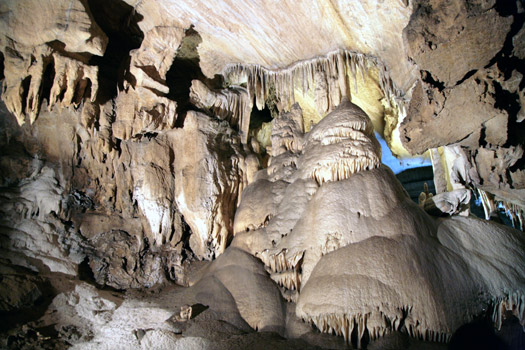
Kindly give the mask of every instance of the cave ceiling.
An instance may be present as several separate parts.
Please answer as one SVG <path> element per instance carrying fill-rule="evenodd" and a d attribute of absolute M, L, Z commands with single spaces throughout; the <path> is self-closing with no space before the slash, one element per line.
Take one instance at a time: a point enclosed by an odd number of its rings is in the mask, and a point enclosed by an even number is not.
<path fill-rule="evenodd" d="M 281 69 L 299 61 L 311 59 L 339 49 L 346 49 L 382 58 L 390 69 L 395 82 L 401 89 L 406 90 L 413 84 L 415 77 L 415 67 L 406 60 L 399 59 L 405 56 L 403 45 L 402 32 L 409 20 L 411 13 L 410 7 L 402 1 L 361 1 L 357 2 L 339 1 L 253 1 L 247 2 L 225 1 L 128 1 L 129 5 L 133 6 L 147 18 L 138 24 L 145 33 L 154 26 L 172 25 L 182 28 L 189 28 L 192 24 L 203 40 L 198 49 L 203 73 L 209 77 L 223 73 L 228 65 L 238 63 L 260 65 L 270 69 Z"/>

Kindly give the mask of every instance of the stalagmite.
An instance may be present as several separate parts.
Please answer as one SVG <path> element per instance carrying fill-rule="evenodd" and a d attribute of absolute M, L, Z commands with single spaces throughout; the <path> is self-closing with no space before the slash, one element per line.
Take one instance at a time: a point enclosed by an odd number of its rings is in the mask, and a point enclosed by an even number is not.
<path fill-rule="evenodd" d="M 341 232 L 324 232 L 312 240 L 301 236 L 317 225 L 304 216 L 317 205 L 311 201 L 319 191 L 317 187 L 328 182 L 342 182 L 357 174 L 376 169 L 380 166 L 380 148 L 374 136 L 372 123 L 363 111 L 348 101 L 344 101 L 338 108 L 327 116 L 307 134 L 302 136 L 298 123 L 301 119 L 299 111 L 283 114 L 273 122 L 272 143 L 272 156 L 269 167 L 258 174 L 262 178 L 248 187 L 236 215 L 235 225 L 248 226 L 247 221 L 256 218 L 252 212 L 260 202 L 252 195 L 264 193 L 272 188 L 267 184 L 266 178 L 270 180 L 270 184 L 278 184 L 281 178 L 291 182 L 287 188 L 280 189 L 278 198 L 270 191 L 264 200 L 274 198 L 282 203 L 277 208 L 278 212 L 271 215 L 268 224 L 262 225 L 262 216 L 258 221 L 254 221 L 253 227 L 258 229 L 243 232 L 236 229 L 236 238 L 234 245 L 244 246 L 246 241 L 252 243 L 245 247 L 263 261 L 273 279 L 284 287 L 283 296 L 288 299 L 296 298 L 295 294 L 288 291 L 300 290 L 304 279 L 304 267 L 306 263 L 309 273 L 320 257 L 345 245 L 352 237 Z M 299 154 L 299 158 L 295 161 L 294 154 Z M 266 240 L 274 242 L 265 244 Z"/>
<path fill-rule="evenodd" d="M 237 233 L 233 244 L 250 251 L 264 263 L 273 280 L 280 284 L 284 299 L 297 302 L 296 316 L 314 324 L 323 333 L 343 335 L 348 342 L 356 335 L 356 347 L 364 347 L 365 338 L 374 339 L 393 331 L 401 331 L 421 340 L 447 342 L 455 329 L 482 311 L 483 302 L 476 302 L 479 290 L 483 291 L 486 304 L 496 300 L 523 320 L 519 297 L 506 297 L 507 289 L 522 296 L 523 279 L 519 277 L 524 267 L 519 261 L 524 258 L 521 247 L 518 254 L 499 252 L 508 258 L 500 262 L 493 253 L 472 251 L 473 247 L 480 250 L 482 237 L 493 237 L 495 250 L 525 245 L 524 237 L 517 237 L 514 232 L 499 228 L 483 226 L 484 221 L 468 218 L 458 218 L 454 224 L 433 222 L 407 195 L 392 173 L 380 163 L 380 149 L 374 137 L 371 122 L 361 110 L 346 100 L 306 134 L 297 161 L 287 163 L 297 149 L 287 147 L 292 144 L 283 141 L 281 129 L 276 128 L 276 149 L 270 164 L 280 164 L 259 172 L 261 184 L 256 190 L 283 201 L 291 196 L 276 197 L 264 189 L 262 179 L 273 181 L 270 175 L 279 174 L 277 178 L 291 181 L 290 187 L 313 178 L 318 187 L 304 205 L 298 206 L 302 214 L 284 210 L 274 209 L 268 223 L 258 229 Z M 470 201 L 470 191 L 465 188 L 439 194 L 434 202 L 440 213 L 455 214 Z M 244 204 L 255 199 L 250 190 L 241 202 L 240 210 L 246 220 Z M 463 225 L 475 227 L 476 234 L 468 234 Z M 406 266 L 411 266 L 410 279 L 405 274 Z M 514 266 L 519 266 L 519 272 L 511 272 Z M 378 254 L 382 259 L 368 259 Z M 457 314 L 458 308 L 466 312 Z M 305 188 L 297 187 L 296 192 Z"/>
<path fill-rule="evenodd" d="M 299 160 L 299 167 L 304 175 L 309 178 L 313 178 L 320 185 L 328 181 L 338 181 L 346 179 L 356 172 L 377 168 L 380 164 L 380 148 L 377 141 L 373 135 L 373 127 L 370 120 L 360 108 L 346 100 L 334 111 L 327 116 L 308 133 L 305 146 L 305 150 Z"/>
<path fill-rule="evenodd" d="M 169 136 L 176 161 L 173 165 L 173 174 L 182 180 L 175 183 L 174 199 L 180 212 L 191 229 L 192 234 L 189 238 L 189 245 L 197 258 L 210 260 L 223 253 L 233 232 L 233 214 L 240 194 L 244 186 L 243 155 L 240 147 L 238 135 L 226 123 L 213 120 L 203 113 L 191 111 L 186 116 L 183 128 L 171 130 Z M 217 143 L 223 138 L 229 141 L 222 143 L 220 153 Z M 216 171 L 210 172 L 212 166 Z"/>

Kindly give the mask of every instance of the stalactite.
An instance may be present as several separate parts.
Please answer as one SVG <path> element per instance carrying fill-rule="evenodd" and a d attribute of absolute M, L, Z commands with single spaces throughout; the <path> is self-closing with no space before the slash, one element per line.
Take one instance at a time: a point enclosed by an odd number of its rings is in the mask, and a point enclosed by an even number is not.
<path fill-rule="evenodd" d="M 396 88 L 385 65 L 376 57 L 371 56 L 347 50 L 340 49 L 324 56 L 298 62 L 283 69 L 269 69 L 259 65 L 231 64 L 225 70 L 226 79 L 235 84 L 246 80 L 248 91 L 251 97 L 255 97 L 257 109 L 263 109 L 271 87 L 275 87 L 277 96 L 287 110 L 294 102 L 294 89 L 299 86 L 304 94 L 315 86 L 320 86 L 317 82 L 322 78 L 326 83 L 324 94 L 328 97 L 329 106 L 333 108 L 338 105 L 343 96 L 350 97 L 351 92 L 348 75 L 352 76 L 355 84 L 354 90 L 357 94 L 357 79 L 365 80 L 369 75 L 369 69 L 373 67 L 378 70 L 380 88 L 386 98 L 396 102 L 392 105 L 397 105 L 403 111 L 406 103 L 400 90 Z"/>
<path fill-rule="evenodd" d="M 509 218 L 513 227 L 518 229 L 524 231 L 523 218 L 524 208 L 517 205 L 516 204 L 505 201 L 500 201 L 499 204 L 504 208 L 505 212 L 505 213 Z"/>
<path fill-rule="evenodd" d="M 283 250 L 277 253 L 272 253 L 268 250 L 264 250 L 256 255 L 266 266 L 272 280 L 274 280 L 280 287 L 281 293 L 286 300 L 295 302 L 298 294 L 296 292 L 300 290 L 302 277 L 301 268 L 304 251 L 300 251 L 294 254 L 288 254 L 288 250 Z"/>
<path fill-rule="evenodd" d="M 43 54 L 37 55 L 27 69 L 16 69 L 16 64 L 9 60 L 5 63 L 8 68 L 6 75 L 6 90 L 2 97 L 9 111 L 15 115 L 20 125 L 25 122 L 25 116 L 29 116 L 29 122 L 33 123 L 37 118 L 43 98 L 48 96 L 42 96 L 44 84 L 49 83 L 44 79 L 50 79 L 45 74 L 47 67 L 52 64 L 54 71 L 54 75 L 49 96 L 48 108 L 52 109 L 55 104 L 62 108 L 72 105 L 78 107 L 88 90 L 90 101 L 94 103 L 98 90 L 98 67 L 67 57 L 63 56 L 56 52 L 51 54 L 46 50 Z M 25 80 L 29 82 L 28 86 L 24 85 Z"/>
<path fill-rule="evenodd" d="M 518 318 L 523 328 L 525 328 L 525 296 L 519 292 L 514 292 L 499 298 L 494 299 L 492 318 L 495 327 L 500 330 L 507 311 L 511 313 Z"/>
<path fill-rule="evenodd" d="M 419 322 L 414 322 L 404 319 L 405 325 L 401 327 L 400 319 L 392 319 L 380 310 L 376 312 L 364 314 L 326 314 L 308 317 L 305 321 L 314 325 L 320 332 L 343 336 L 346 342 L 350 344 L 353 331 L 357 334 L 356 345 L 359 350 L 363 347 L 363 340 L 367 333 L 371 341 L 380 338 L 393 331 L 403 331 L 407 333 L 412 337 L 425 341 L 429 341 L 443 343 L 450 341 L 451 333 L 442 331 L 429 329 Z"/>

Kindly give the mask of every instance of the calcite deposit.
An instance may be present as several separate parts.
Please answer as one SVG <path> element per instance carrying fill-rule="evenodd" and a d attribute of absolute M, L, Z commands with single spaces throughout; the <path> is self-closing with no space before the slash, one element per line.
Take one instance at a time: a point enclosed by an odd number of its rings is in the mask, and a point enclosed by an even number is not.
<path fill-rule="evenodd" d="M 431 349 L 494 348 L 523 349 L 525 342 L 525 140 L 524 1 L 476 0 L 293 1 L 185 0 L 3 0 L 0 9 L 0 349 Z M 421 158 L 432 167 L 399 175 L 388 168 L 392 161 L 405 164 Z"/>

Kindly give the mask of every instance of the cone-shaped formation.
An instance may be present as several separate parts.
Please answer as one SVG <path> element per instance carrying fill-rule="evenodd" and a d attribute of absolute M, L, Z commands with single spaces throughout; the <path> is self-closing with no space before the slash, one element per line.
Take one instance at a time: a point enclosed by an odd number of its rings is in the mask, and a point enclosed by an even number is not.
<path fill-rule="evenodd" d="M 473 218 L 453 217 L 436 223 L 410 199 L 392 172 L 380 164 L 380 149 L 374 137 L 370 120 L 359 108 L 345 101 L 305 135 L 298 138 L 287 122 L 275 123 L 275 144 L 269 168 L 260 171 L 244 193 L 236 215 L 234 245 L 251 252 L 263 262 L 272 279 L 278 284 L 285 299 L 297 303 L 296 316 L 313 324 L 322 332 L 342 335 L 355 346 L 362 347 L 367 340 L 382 336 L 391 331 L 401 331 L 421 340 L 447 342 L 457 328 L 485 312 L 490 305 L 494 305 L 494 322 L 498 326 L 506 311 L 510 311 L 523 322 L 525 280 L 525 238 L 515 230 Z M 303 143 L 297 148 L 291 141 Z"/>
<path fill-rule="evenodd" d="M 277 96 L 287 110 L 294 102 L 294 89 L 299 88 L 305 93 L 313 88 L 321 90 L 316 95 L 317 104 L 324 104 L 325 106 L 322 110 L 327 111 L 329 106 L 334 107 L 340 104 L 343 97 L 349 97 L 351 87 L 348 83 L 348 76 L 352 76 L 355 83 L 354 90 L 357 90 L 357 78 L 365 79 L 372 67 L 376 68 L 379 73 L 379 83 L 385 97 L 389 100 L 397 100 L 397 105 L 403 106 L 402 99 L 402 92 L 396 88 L 385 66 L 378 58 L 360 53 L 341 49 L 324 56 L 298 62 L 284 69 L 269 69 L 259 65 L 232 64 L 226 68 L 225 75 L 231 82 L 236 83 L 247 80 L 247 87 L 251 96 L 255 96 L 256 105 L 261 111 L 273 87 Z M 326 100 L 321 101 L 324 96 Z"/>
<path fill-rule="evenodd" d="M 243 194 L 243 199 L 236 213 L 235 232 L 245 236 L 239 240 L 254 240 L 248 249 L 263 261 L 272 277 L 282 288 L 283 296 L 288 300 L 295 300 L 303 282 L 303 267 L 306 251 L 315 252 L 309 254 L 309 272 L 321 256 L 339 248 L 354 240 L 351 233 L 338 227 L 334 229 L 322 219 L 314 216 L 320 225 L 331 228 L 327 230 L 316 231 L 318 224 L 310 222 L 305 213 L 320 211 L 315 209 L 318 203 L 324 203 L 324 196 L 317 201 L 310 200 L 322 184 L 328 182 L 340 182 L 359 172 L 380 167 L 380 147 L 373 134 L 373 126 L 369 118 L 361 109 L 345 99 L 338 108 L 330 113 L 306 135 L 302 131 L 302 112 L 296 104 L 290 113 L 283 113 L 272 122 L 272 150 L 268 168 L 259 172 L 257 181 L 250 185 Z M 317 237 L 310 237 L 310 233 L 317 233 Z M 264 213 L 257 213 L 263 208 L 267 208 Z M 272 204 L 271 208 L 267 207 L 267 202 Z M 372 187 L 385 187 L 379 184 Z M 355 182 L 360 186 L 359 178 Z M 263 198 L 258 197 L 265 192 Z"/>
<path fill-rule="evenodd" d="M 332 112 L 317 124 L 307 136 L 305 150 L 301 156 L 299 166 L 305 177 L 315 179 L 319 185 L 329 181 L 340 181 L 348 178 L 353 174 L 362 170 L 369 170 L 379 167 L 381 163 L 381 149 L 373 133 L 373 126 L 367 115 L 358 107 L 347 100 L 345 100 Z"/>

